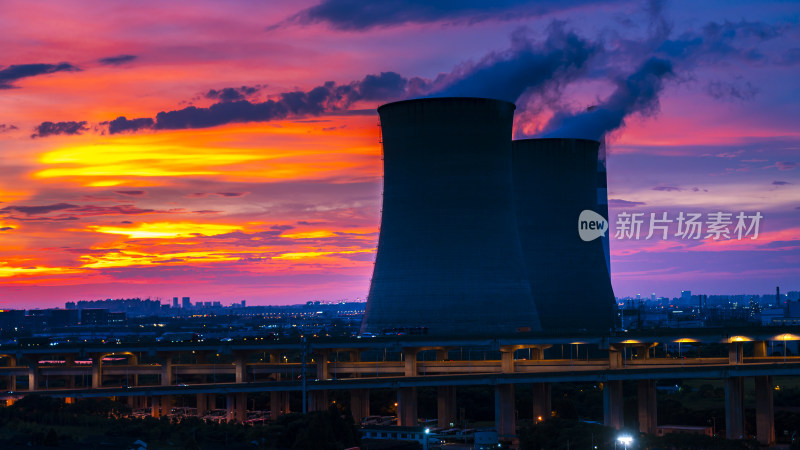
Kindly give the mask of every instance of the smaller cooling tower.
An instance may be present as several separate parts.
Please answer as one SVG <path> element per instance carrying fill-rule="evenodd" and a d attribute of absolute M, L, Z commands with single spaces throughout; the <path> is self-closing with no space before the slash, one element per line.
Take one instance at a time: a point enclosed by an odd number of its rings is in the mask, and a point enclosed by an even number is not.
<path fill-rule="evenodd" d="M 601 238 L 586 242 L 578 234 L 578 218 L 583 210 L 599 211 L 597 176 L 599 142 L 580 139 L 547 139 L 519 140 L 512 142 L 514 193 L 518 229 L 531 288 L 544 331 L 607 331 L 614 326 L 616 307 Z"/>
<path fill-rule="evenodd" d="M 384 184 L 382 217 L 376 260 L 361 331 L 376 333 L 391 329 L 425 327 L 430 335 L 479 335 L 541 330 L 529 287 L 516 227 L 512 194 L 511 165 L 511 136 L 514 105 L 508 102 L 479 98 L 430 98 L 389 103 L 378 108 L 381 121 L 384 158 Z"/>

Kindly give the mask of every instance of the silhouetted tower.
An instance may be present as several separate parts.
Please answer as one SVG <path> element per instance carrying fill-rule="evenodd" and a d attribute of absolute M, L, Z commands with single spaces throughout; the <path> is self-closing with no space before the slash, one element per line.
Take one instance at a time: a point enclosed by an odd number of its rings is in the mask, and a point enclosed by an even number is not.
<path fill-rule="evenodd" d="M 384 161 L 384 183 L 383 206 L 377 255 L 361 332 L 379 332 L 391 328 L 427 327 L 429 334 L 492 334 L 540 330 L 540 325 L 528 283 L 515 223 L 512 195 L 511 162 L 511 137 L 514 105 L 508 102 L 478 98 L 431 98 L 390 103 L 378 108 L 382 130 Z"/>
<path fill-rule="evenodd" d="M 581 330 L 606 331 L 614 326 L 616 306 L 601 238 L 586 242 L 580 238 L 578 231 L 580 213 L 585 209 L 601 213 L 603 202 L 598 201 L 598 142 L 593 140 L 549 138 L 517 140 L 513 142 L 513 163 L 514 191 L 519 234 L 531 287 L 543 329 L 547 331 L 568 331 Z"/>

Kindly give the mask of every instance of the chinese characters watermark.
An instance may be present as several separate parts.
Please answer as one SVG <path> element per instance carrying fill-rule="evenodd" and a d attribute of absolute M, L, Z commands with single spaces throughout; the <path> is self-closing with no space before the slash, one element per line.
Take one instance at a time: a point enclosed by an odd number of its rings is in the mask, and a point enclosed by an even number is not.
<path fill-rule="evenodd" d="M 744 238 L 758 239 L 760 222 L 763 217 L 759 211 L 752 214 L 740 212 L 735 216 L 731 213 L 723 212 L 715 212 L 707 213 L 704 218 L 702 213 L 679 212 L 675 218 L 671 218 L 667 212 L 659 213 L 639 213 L 620 212 L 616 218 L 616 230 L 614 235 L 615 239 L 657 239 L 666 240 L 671 236 L 681 239 L 697 239 L 727 240 L 735 238 L 740 241 Z M 675 233 L 671 234 L 674 229 Z"/>

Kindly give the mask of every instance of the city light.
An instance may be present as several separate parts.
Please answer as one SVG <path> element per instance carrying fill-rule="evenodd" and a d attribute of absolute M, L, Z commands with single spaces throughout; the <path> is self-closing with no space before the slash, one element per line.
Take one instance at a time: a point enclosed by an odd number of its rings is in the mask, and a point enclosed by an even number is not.
<path fill-rule="evenodd" d="M 624 445 L 624 449 L 627 450 L 629 445 L 633 442 L 633 438 L 629 435 L 622 435 L 617 438 L 617 440 L 620 444 Z"/>

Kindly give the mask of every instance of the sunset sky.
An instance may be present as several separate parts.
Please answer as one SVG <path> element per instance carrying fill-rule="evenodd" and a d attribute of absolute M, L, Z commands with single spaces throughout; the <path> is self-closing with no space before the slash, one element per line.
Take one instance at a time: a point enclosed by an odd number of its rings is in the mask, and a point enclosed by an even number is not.
<path fill-rule="evenodd" d="M 65 301 L 106 298 L 191 296 L 193 300 L 248 301 L 249 305 L 364 298 L 368 291 L 380 221 L 382 162 L 376 106 L 391 101 L 425 96 L 462 95 L 500 98 L 516 102 L 515 137 L 546 136 L 598 137 L 606 132 L 611 223 L 621 212 L 662 214 L 728 212 L 762 215 L 758 239 L 643 239 L 611 239 L 612 279 L 616 295 L 677 296 L 683 288 L 698 293 L 765 293 L 800 289 L 800 7 L 792 1 L 641 2 L 637 1 L 450 1 L 392 0 L 375 3 L 355 0 L 235 1 L 3 1 L 0 7 L 0 291 L 0 309 L 62 306 Z"/>

